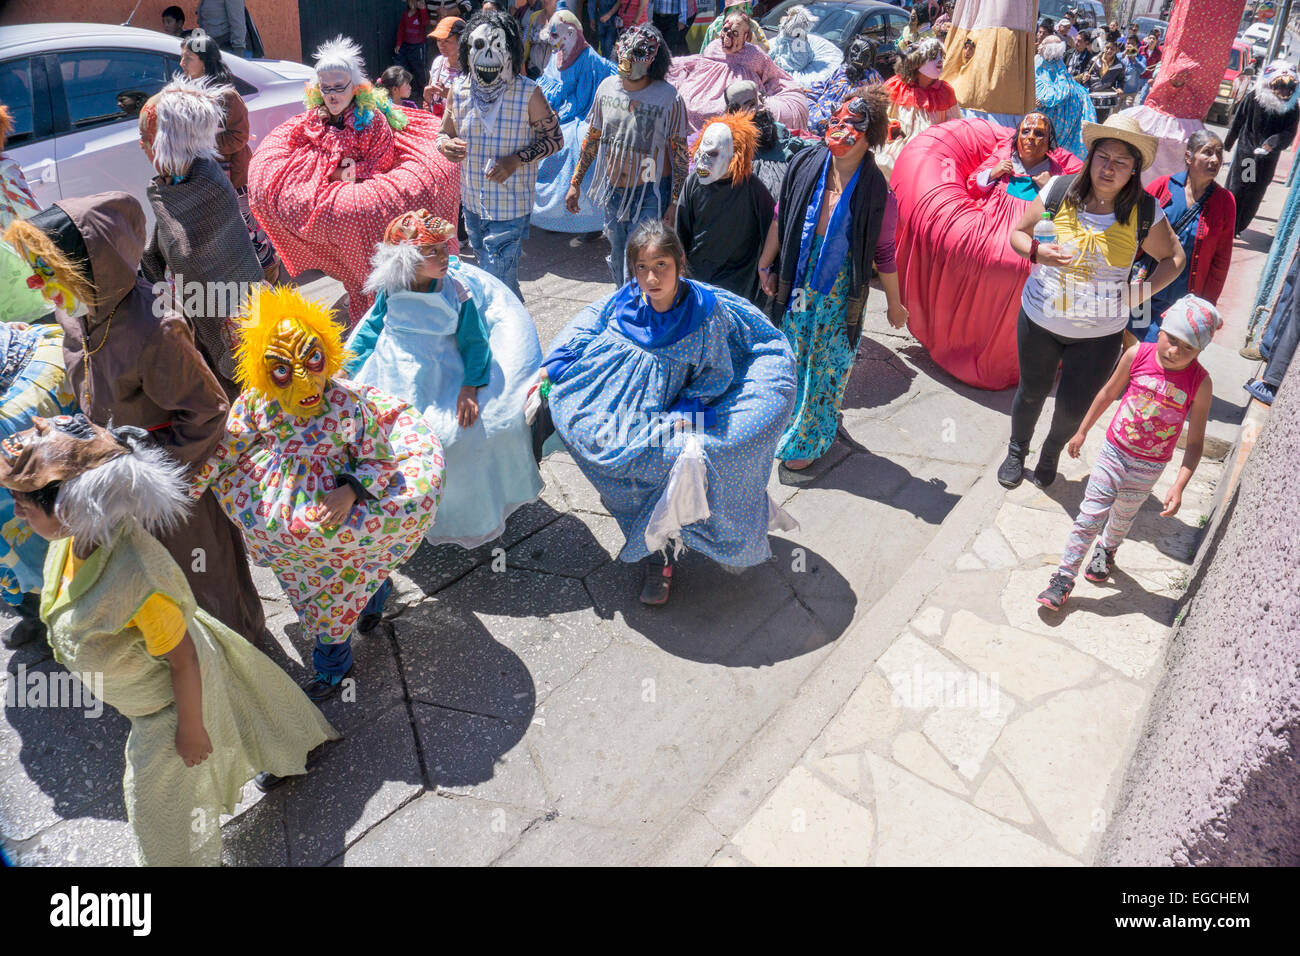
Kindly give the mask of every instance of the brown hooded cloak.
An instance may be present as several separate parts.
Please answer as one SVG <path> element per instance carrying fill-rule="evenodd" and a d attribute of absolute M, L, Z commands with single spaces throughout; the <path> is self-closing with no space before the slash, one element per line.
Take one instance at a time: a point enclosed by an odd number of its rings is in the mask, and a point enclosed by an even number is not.
<path fill-rule="evenodd" d="M 91 282 L 98 300 L 86 315 L 74 319 L 58 309 L 58 320 L 65 333 L 63 350 L 67 375 L 83 413 L 98 425 L 132 425 L 146 429 L 177 459 L 193 468 L 205 463 L 224 434 L 229 401 L 195 344 L 192 330 L 184 318 L 168 310 L 136 272 L 145 248 L 145 216 L 139 201 L 123 191 L 56 201 L 85 241 Z M 198 605 L 250 640 L 259 637 L 266 624 L 260 600 L 254 587 L 240 530 L 228 519 L 210 491 L 197 500 L 187 524 L 160 540 L 186 575 Z"/>

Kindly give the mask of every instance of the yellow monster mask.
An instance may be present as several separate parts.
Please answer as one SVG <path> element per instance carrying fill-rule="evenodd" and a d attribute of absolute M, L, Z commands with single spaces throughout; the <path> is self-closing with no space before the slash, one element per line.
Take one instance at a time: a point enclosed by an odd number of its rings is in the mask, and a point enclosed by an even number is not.
<path fill-rule="evenodd" d="M 236 377 L 241 386 L 278 402 L 286 412 L 301 417 L 317 416 L 326 409 L 323 395 L 332 377 L 337 374 L 348 356 L 343 344 L 341 327 L 334 321 L 332 311 L 326 307 L 308 300 L 290 286 L 255 291 L 241 327 L 240 342 L 236 350 Z"/>

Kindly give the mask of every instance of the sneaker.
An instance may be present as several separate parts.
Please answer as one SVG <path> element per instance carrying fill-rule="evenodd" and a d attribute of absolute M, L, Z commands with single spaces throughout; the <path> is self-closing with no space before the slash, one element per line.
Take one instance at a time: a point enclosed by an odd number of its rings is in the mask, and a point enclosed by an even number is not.
<path fill-rule="evenodd" d="M 1105 549 L 1099 546 L 1095 550 L 1092 558 L 1085 571 L 1086 579 L 1093 582 L 1103 582 L 1108 579 L 1114 568 L 1114 557 L 1117 549 Z"/>
<path fill-rule="evenodd" d="M 304 685 L 302 689 L 309 699 L 316 703 L 320 703 L 334 696 L 337 692 L 347 674 L 340 674 L 326 675 L 318 672 L 311 681 Z"/>
<path fill-rule="evenodd" d="M 1257 379 L 1252 379 L 1242 387 L 1257 400 L 1266 405 L 1271 406 L 1275 398 L 1276 390 L 1274 386 Z"/>
<path fill-rule="evenodd" d="M 1241 348 L 1238 353 L 1245 358 L 1256 361 L 1262 361 L 1264 357 L 1256 344 L 1251 344 Z"/>
<path fill-rule="evenodd" d="M 641 603 L 649 605 L 662 605 L 666 603 L 670 593 L 673 570 L 672 564 L 666 566 L 647 560 L 645 570 L 645 575 L 640 598 Z"/>
<path fill-rule="evenodd" d="M 1017 487 L 1023 480 L 1024 461 L 1027 451 L 1027 447 L 1021 443 L 1013 441 L 1009 443 L 1007 456 L 999 467 L 997 473 L 997 479 L 1000 484 L 1009 489 Z"/>
<path fill-rule="evenodd" d="M 1037 602 L 1053 610 L 1058 610 L 1066 603 L 1074 587 L 1074 579 L 1058 572 L 1053 575 L 1048 588 L 1038 595 Z"/>
<path fill-rule="evenodd" d="M 1033 473 L 1033 481 L 1038 487 L 1043 488 L 1050 486 L 1056 479 L 1059 459 L 1063 446 L 1049 441 L 1044 443 Z"/>

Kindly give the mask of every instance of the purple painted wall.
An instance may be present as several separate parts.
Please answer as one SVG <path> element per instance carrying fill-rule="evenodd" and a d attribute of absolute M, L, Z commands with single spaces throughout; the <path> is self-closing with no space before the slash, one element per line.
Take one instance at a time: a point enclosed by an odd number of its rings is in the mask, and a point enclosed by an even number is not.
<path fill-rule="evenodd" d="M 1165 676 L 1159 685 L 1098 858 L 1103 865 L 1300 865 L 1300 581 L 1300 384 L 1293 375 L 1283 386 L 1243 472 L 1236 494 L 1212 531 L 1191 584 L 1187 615 L 1171 644 Z"/>

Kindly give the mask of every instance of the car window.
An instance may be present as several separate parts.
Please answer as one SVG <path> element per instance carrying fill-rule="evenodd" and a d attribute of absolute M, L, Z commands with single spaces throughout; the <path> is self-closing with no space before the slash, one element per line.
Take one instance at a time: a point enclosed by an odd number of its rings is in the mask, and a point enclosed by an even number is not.
<path fill-rule="evenodd" d="M 13 128 L 6 138 L 6 146 L 13 147 L 32 141 L 34 136 L 34 86 L 30 60 L 26 57 L 0 63 L 0 102 L 8 108 L 12 118 Z"/>
<path fill-rule="evenodd" d="M 1232 49 L 1230 53 L 1229 69 L 1236 71 L 1241 70 L 1241 51 L 1238 49 Z"/>
<path fill-rule="evenodd" d="M 814 27 L 812 32 L 832 42 L 838 47 L 842 48 L 847 40 L 854 34 L 854 26 L 857 19 L 857 11 L 848 6 L 828 7 L 825 13 L 819 15 L 819 21 Z"/>
<path fill-rule="evenodd" d="M 81 130 L 137 117 L 146 100 L 161 89 L 179 69 L 179 57 L 129 50 L 89 50 L 60 52 L 59 61 L 70 129 Z"/>

